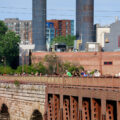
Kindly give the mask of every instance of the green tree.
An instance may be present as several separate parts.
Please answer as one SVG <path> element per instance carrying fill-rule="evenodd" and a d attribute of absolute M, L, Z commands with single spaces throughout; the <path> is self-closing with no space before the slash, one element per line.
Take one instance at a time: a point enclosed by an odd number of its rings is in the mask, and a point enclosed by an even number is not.
<path fill-rule="evenodd" d="M 19 56 L 19 47 L 20 37 L 13 32 L 12 31 L 8 31 L 7 27 L 5 25 L 1 20 L 0 22 L 0 63 L 3 63 L 5 65 L 9 65 L 14 68 L 16 68 L 17 64 L 18 66 Z"/>
<path fill-rule="evenodd" d="M 19 44 L 20 40 L 19 36 L 17 36 L 14 32 L 10 31 L 9 31 L 2 37 L 4 38 L 0 41 L 0 45 L 1 59 L 5 62 L 7 63 L 4 63 L 13 67 L 13 68 L 17 66 L 18 62 L 17 64 L 19 56 Z"/>
<path fill-rule="evenodd" d="M 74 44 L 74 40 L 77 38 L 74 36 L 69 35 L 65 37 L 63 36 L 58 36 L 54 38 L 51 44 L 54 45 L 52 44 L 59 43 L 63 43 L 67 45 L 69 48 L 69 46 L 73 46 Z"/>
<path fill-rule="evenodd" d="M 3 21 L 0 21 L 0 37 L 1 35 L 5 35 L 5 33 L 6 33 L 8 29 L 6 25 L 5 25 Z"/>

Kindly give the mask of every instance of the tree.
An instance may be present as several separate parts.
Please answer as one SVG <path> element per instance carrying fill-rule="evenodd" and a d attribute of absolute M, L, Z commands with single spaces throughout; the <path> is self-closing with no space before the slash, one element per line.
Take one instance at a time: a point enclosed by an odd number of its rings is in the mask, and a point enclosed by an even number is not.
<path fill-rule="evenodd" d="M 5 35 L 5 33 L 6 33 L 8 29 L 7 26 L 6 27 L 3 21 L 0 21 L 0 37 L 1 35 Z"/>
<path fill-rule="evenodd" d="M 60 61 L 59 60 L 58 56 L 57 56 L 53 53 L 49 55 L 46 55 L 44 59 L 48 66 L 48 74 L 52 74 L 57 73 L 57 68 L 59 64 Z"/>
<path fill-rule="evenodd" d="M 54 45 L 52 44 L 59 43 L 63 43 L 67 45 L 69 47 L 70 46 L 74 46 L 74 40 L 77 38 L 74 36 L 69 35 L 65 37 L 63 36 L 58 36 L 54 38 L 51 44 Z"/>
<path fill-rule="evenodd" d="M 7 27 L 5 25 L 1 20 L 0 22 L 0 62 L 4 63 L 4 65 L 9 65 L 14 68 L 16 68 L 17 64 L 18 66 L 19 56 L 19 47 L 20 37 L 13 32 L 11 31 L 7 31 Z"/>

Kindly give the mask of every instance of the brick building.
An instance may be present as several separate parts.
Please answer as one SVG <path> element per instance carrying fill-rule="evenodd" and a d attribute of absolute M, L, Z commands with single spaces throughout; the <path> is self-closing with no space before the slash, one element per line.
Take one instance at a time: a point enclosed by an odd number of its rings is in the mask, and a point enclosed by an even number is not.
<path fill-rule="evenodd" d="M 68 62 L 72 63 L 76 65 L 82 65 L 85 69 L 86 70 L 92 71 L 96 69 L 100 71 L 102 74 L 103 75 L 114 75 L 120 73 L 120 52 L 75 52 L 77 53 L 73 52 L 56 52 L 55 54 L 57 55 L 62 62 Z M 37 63 L 43 60 L 44 60 L 45 55 L 50 54 L 52 53 L 44 52 L 36 52 L 32 54 L 32 59 L 33 57 L 32 61 L 33 63 Z"/>
<path fill-rule="evenodd" d="M 63 36 L 70 35 L 74 35 L 74 21 L 72 20 L 48 20 L 48 22 L 50 22 L 54 23 L 55 32 L 55 36 Z"/>

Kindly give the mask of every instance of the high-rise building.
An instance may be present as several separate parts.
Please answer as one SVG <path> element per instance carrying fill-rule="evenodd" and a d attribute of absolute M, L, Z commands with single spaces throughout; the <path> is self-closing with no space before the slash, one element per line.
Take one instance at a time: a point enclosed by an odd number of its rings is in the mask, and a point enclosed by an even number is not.
<path fill-rule="evenodd" d="M 55 38 L 57 36 L 61 36 L 74 35 L 74 20 L 48 20 L 48 22 L 50 22 L 54 23 L 55 33 Z"/>
<path fill-rule="evenodd" d="M 8 18 L 4 20 L 4 21 L 7 26 L 9 30 L 13 31 L 18 35 L 20 36 L 21 43 L 25 44 L 32 43 L 32 21 L 30 20 L 20 20 L 17 18 Z"/>

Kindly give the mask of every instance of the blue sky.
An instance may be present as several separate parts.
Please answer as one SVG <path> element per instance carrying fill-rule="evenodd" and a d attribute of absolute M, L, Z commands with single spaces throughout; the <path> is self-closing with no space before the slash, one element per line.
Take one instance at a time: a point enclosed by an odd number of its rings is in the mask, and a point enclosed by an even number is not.
<path fill-rule="evenodd" d="M 0 0 L 0 19 L 2 20 L 6 18 L 18 18 L 24 20 L 28 19 L 32 19 L 32 0 Z M 95 23 L 108 24 L 112 23 L 115 20 L 115 16 L 119 16 L 120 18 L 120 0 L 95 0 Z M 47 18 L 50 19 L 74 19 L 75 21 L 75 6 L 76 0 L 47 0 Z M 27 8 L 25 9 L 20 9 L 22 8 Z"/>

